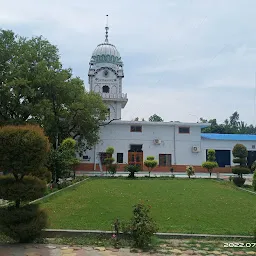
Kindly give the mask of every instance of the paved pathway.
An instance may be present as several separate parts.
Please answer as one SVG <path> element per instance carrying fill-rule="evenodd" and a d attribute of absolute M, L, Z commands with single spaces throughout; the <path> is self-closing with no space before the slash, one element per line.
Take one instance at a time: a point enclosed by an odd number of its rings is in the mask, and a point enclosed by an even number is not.
<path fill-rule="evenodd" d="M 220 256 L 243 255 L 256 255 L 256 251 L 249 247 L 246 251 L 238 248 L 238 250 L 233 250 L 230 248 L 225 248 L 215 247 L 213 243 L 212 248 L 202 247 L 202 244 L 186 244 L 178 240 L 174 240 L 170 243 L 161 245 L 157 253 L 135 252 L 132 253 L 128 248 L 117 249 L 101 247 L 76 247 L 72 246 L 50 245 L 33 245 L 35 244 L 23 245 L 18 244 L 16 245 L 0 245 L 0 256 L 98 256 L 102 255 L 109 256 L 115 256 L 150 255 L 169 255 L 173 256 L 177 255 L 182 256 L 188 256 L 192 255 L 197 256 L 201 256 L 205 255 L 212 256 Z"/>

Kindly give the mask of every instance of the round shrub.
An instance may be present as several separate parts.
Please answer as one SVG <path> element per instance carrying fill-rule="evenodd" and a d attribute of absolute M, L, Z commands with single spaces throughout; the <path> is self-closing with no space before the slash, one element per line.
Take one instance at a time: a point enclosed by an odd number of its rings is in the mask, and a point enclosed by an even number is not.
<path fill-rule="evenodd" d="M 248 156 L 248 152 L 246 147 L 242 144 L 236 144 L 233 149 L 232 152 L 234 157 L 241 158 L 246 158 Z"/>
<path fill-rule="evenodd" d="M 239 184 L 242 182 L 243 174 L 247 174 L 250 173 L 250 169 L 247 166 L 247 159 L 248 153 L 247 149 L 244 145 L 240 144 L 236 144 L 234 147 L 232 152 L 233 154 L 234 160 L 233 158 L 233 163 L 237 163 L 240 165 L 237 165 L 232 168 L 232 172 L 235 174 L 236 174 L 241 178 L 240 180 L 240 182 L 238 178 L 236 182 L 234 181 L 235 184 Z"/>
<path fill-rule="evenodd" d="M 38 126 L 27 125 L 23 126 L 6 126 L 0 127 L 0 156 L 1 154 L 0 163 L 0 168 L 3 170 L 7 170 L 14 175 L 17 180 L 20 175 L 29 175 L 29 174 L 45 164 L 50 147 L 49 140 L 45 135 L 43 130 Z"/>
<path fill-rule="evenodd" d="M 158 163 L 154 158 L 154 156 L 148 156 L 146 160 L 145 159 L 144 164 L 148 169 L 149 173 L 149 177 L 151 172 L 155 167 L 156 167 Z"/>
<path fill-rule="evenodd" d="M 26 176 L 21 180 L 16 180 L 13 176 L 9 175 L 7 176 L 0 176 L 0 198 L 11 201 L 15 201 L 17 200 L 26 202 L 31 201 L 37 199 L 41 197 L 45 194 L 46 188 L 46 182 L 36 177 L 30 176 Z"/>
<path fill-rule="evenodd" d="M 246 167 L 240 166 L 236 166 L 232 168 L 232 172 L 235 174 L 238 174 L 240 176 L 243 174 L 248 174 L 250 173 L 250 169 Z"/>
<path fill-rule="evenodd" d="M 111 175 L 115 175 L 117 171 L 118 167 L 118 165 L 116 164 L 112 164 L 108 166 L 108 171 Z"/>
<path fill-rule="evenodd" d="M 3 234 L 19 242 L 24 243 L 31 242 L 40 237 L 41 235 L 42 229 L 46 228 L 48 223 L 47 220 L 47 215 L 44 210 L 40 209 L 38 205 L 28 205 L 18 208 L 14 207 L 4 208 L 0 208 L 0 229 Z"/>
<path fill-rule="evenodd" d="M 246 179 L 241 177 L 233 177 L 233 181 L 236 186 L 240 187 L 244 185 Z"/>
<path fill-rule="evenodd" d="M 233 163 L 237 163 L 243 166 L 246 165 L 247 161 L 247 159 L 245 158 L 235 158 L 234 160 L 233 158 Z"/>
<path fill-rule="evenodd" d="M 254 171 L 252 185 L 255 192 L 256 190 L 256 171 Z"/>
<path fill-rule="evenodd" d="M 106 149 L 106 153 L 112 155 L 114 152 L 114 147 L 109 147 Z"/>
<path fill-rule="evenodd" d="M 124 167 L 125 171 L 130 172 L 128 176 L 130 178 L 135 178 L 135 173 L 141 171 L 141 167 L 136 165 L 128 165 Z"/>

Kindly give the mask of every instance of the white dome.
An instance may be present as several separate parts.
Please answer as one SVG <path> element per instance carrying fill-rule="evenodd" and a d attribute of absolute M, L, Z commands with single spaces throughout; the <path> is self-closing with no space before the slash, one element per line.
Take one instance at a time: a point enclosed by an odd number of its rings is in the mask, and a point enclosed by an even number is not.
<path fill-rule="evenodd" d="M 105 43 L 99 44 L 94 51 L 92 55 L 90 63 L 110 63 L 122 65 L 122 62 L 121 57 L 118 51 L 115 46 L 106 42 Z"/>

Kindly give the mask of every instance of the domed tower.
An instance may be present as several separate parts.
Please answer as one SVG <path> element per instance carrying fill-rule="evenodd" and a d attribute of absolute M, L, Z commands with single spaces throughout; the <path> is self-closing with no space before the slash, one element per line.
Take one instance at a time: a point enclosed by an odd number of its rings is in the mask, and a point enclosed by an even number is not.
<path fill-rule="evenodd" d="M 92 55 L 91 59 L 89 63 L 89 70 L 88 74 L 89 78 L 90 91 L 93 91 L 100 94 L 103 100 L 108 107 L 109 112 L 108 119 L 121 119 L 121 109 L 124 108 L 128 101 L 127 94 L 124 94 L 122 90 L 122 80 L 124 76 L 123 69 L 123 63 L 120 55 L 118 51 L 114 45 L 109 43 L 108 38 L 108 32 L 109 28 L 107 24 L 105 28 L 106 32 L 105 37 L 105 42 L 98 45 L 94 51 Z"/>

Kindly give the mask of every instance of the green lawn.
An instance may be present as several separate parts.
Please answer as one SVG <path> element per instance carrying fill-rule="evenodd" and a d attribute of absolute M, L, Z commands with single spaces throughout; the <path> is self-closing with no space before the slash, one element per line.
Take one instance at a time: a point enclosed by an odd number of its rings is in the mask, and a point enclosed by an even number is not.
<path fill-rule="evenodd" d="M 142 200 L 152 206 L 152 217 L 156 220 L 159 227 L 159 232 L 203 233 L 214 234 L 230 234 L 251 235 L 253 230 L 253 224 L 256 228 L 256 196 L 247 192 L 236 189 L 228 182 L 219 182 L 214 180 L 196 179 L 175 179 L 171 180 L 151 179 L 139 180 L 117 179 L 102 179 L 92 178 L 75 187 L 61 192 L 60 193 L 42 201 L 41 206 L 49 210 L 50 222 L 50 228 L 63 229 L 82 229 L 111 230 L 111 225 L 114 219 L 126 220 L 130 218 L 132 213 L 132 206 Z"/>

